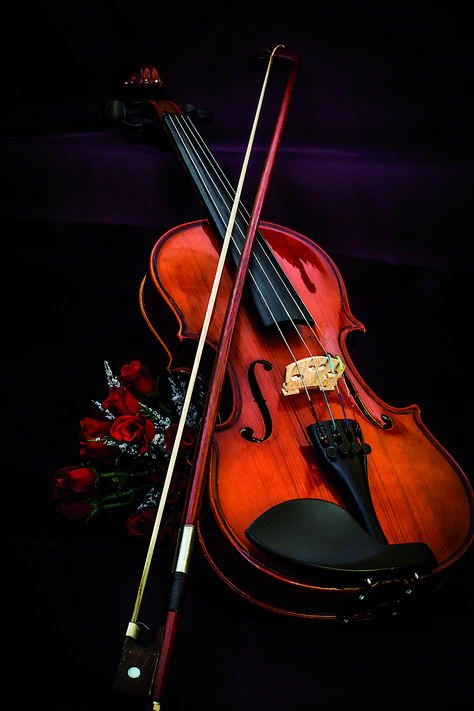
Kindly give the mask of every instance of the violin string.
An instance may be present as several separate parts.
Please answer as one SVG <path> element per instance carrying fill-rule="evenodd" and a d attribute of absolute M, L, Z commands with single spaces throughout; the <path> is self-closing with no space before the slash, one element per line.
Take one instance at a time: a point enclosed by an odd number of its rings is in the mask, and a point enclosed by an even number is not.
<path fill-rule="evenodd" d="M 227 194 L 227 198 L 231 201 L 234 191 L 230 183 L 219 164 L 203 140 L 200 134 L 196 131 L 190 117 L 184 117 L 187 119 L 188 137 L 194 140 L 194 145 L 201 150 L 201 154 L 205 156 L 209 162 L 214 173 L 218 175 L 222 186 Z M 275 277 L 279 280 L 289 299 L 299 308 L 296 300 L 293 294 L 288 288 L 279 271 L 274 266 L 273 261 L 273 254 L 267 242 L 263 238 L 259 240 L 259 244 L 268 259 L 268 263 L 273 270 Z M 272 290 L 291 321 L 288 310 L 279 290 L 275 285 L 275 283 L 266 272 L 265 268 L 259 260 L 258 255 L 254 255 L 255 261 L 258 263 L 266 277 Z M 240 208 L 240 212 L 248 224 L 250 216 L 245 206 L 241 203 Z M 219 189 L 212 177 L 212 175 L 206 167 L 206 172 L 208 177 L 213 184 L 218 193 Z M 321 342 L 320 337 L 313 331 L 314 336 L 326 355 L 328 354 Z M 303 311 L 301 311 L 301 316 L 308 328 L 313 330 Z M 315 321 L 315 324 L 322 338 L 326 340 L 323 331 Z M 271 310 L 260 291 L 261 296 L 270 314 Z M 236 227 L 243 237 L 241 224 L 237 224 Z M 224 196 L 220 193 L 221 198 Z"/>
<path fill-rule="evenodd" d="M 176 138 L 181 138 L 181 145 L 198 176 L 201 180 L 216 211 L 225 226 L 225 219 L 209 187 L 212 183 L 215 192 L 224 204 L 233 199 L 234 191 L 222 170 L 200 135 L 195 129 L 191 119 L 187 115 L 167 114 L 167 124 Z M 312 400 L 297 360 L 251 270 L 249 268 L 249 275 L 269 313 L 296 367 L 313 415 L 317 422 L 317 417 Z M 291 316 L 285 303 L 278 289 L 259 259 L 257 255 L 253 255 L 275 295 L 287 315 L 288 319 L 310 358 L 315 358 L 312 352 Z M 275 274 L 290 299 L 298 306 L 296 300 L 272 262 L 273 256 L 266 240 L 262 239 L 258 242 L 266 253 L 267 259 Z M 307 320 L 305 314 L 300 310 L 305 324 L 310 330 L 329 361 L 330 356 L 311 324 Z M 317 366 L 313 359 L 313 363 L 330 417 L 334 425 L 334 419 L 329 402 L 321 382 Z M 248 222 L 248 213 L 241 203 L 239 210 L 244 218 Z M 336 388 L 343 412 L 344 408 L 338 382 Z M 225 194 L 213 178 L 217 174 L 220 179 L 220 185 L 224 188 Z M 242 227 L 237 221 L 235 227 L 244 238 Z M 195 161 L 194 154 L 201 154 L 200 165 Z M 326 340 L 320 326 L 314 322 L 325 341 Z M 238 252 L 238 245 L 232 235 L 231 240 Z M 207 175 L 207 183 L 204 179 L 203 170 L 200 166 L 204 166 L 204 171 Z M 206 166 L 206 161 L 210 164 L 212 171 Z"/>
<path fill-rule="evenodd" d="M 204 171 L 207 175 L 207 185 L 212 183 L 215 192 L 221 199 L 224 204 L 232 200 L 233 191 L 217 163 L 204 142 L 198 145 L 197 141 L 200 137 L 198 133 L 188 130 L 187 137 L 190 146 L 192 142 L 194 138 L 194 149 L 201 149 L 201 151 L 211 164 L 212 172 L 205 166 Z M 279 292 L 274 285 L 274 281 L 267 274 L 264 266 L 259 259 L 258 255 L 254 254 L 255 261 L 261 268 L 281 305 L 290 319 L 289 312 Z M 274 320 L 274 317 L 269 306 L 264 297 L 252 272 L 250 271 L 252 280 L 260 295 L 267 309 Z M 217 204 L 211 192 L 207 192 L 224 226 L 226 218 L 222 213 Z M 269 264 L 274 270 L 275 277 L 279 278 L 282 284 L 297 306 L 297 303 L 276 269 L 269 258 Z M 221 191 L 219 185 L 214 181 L 213 174 L 220 173 L 221 183 L 225 190 L 225 194 Z M 246 216 L 242 203 L 239 208 L 241 215 L 245 218 L 249 218 L 248 212 Z M 237 223 L 235 227 L 240 233 L 243 238 L 245 236 L 241 225 Z M 194 162 L 194 166 L 197 171 L 200 170 L 194 161 L 192 153 L 188 150 L 188 157 Z M 186 116 L 188 126 L 184 126 L 185 129 L 194 128 L 190 119 Z M 266 242 L 259 240 L 260 246 L 268 249 Z M 232 240 L 236 249 L 240 250 L 233 236 Z M 305 315 L 301 312 L 303 319 Z"/>
<path fill-rule="evenodd" d="M 194 138 L 194 149 L 199 149 L 202 155 L 207 159 L 215 174 L 219 176 L 221 185 L 227 193 L 227 197 L 231 200 L 234 192 L 232 187 L 221 167 L 197 130 L 189 117 L 185 117 L 188 130 L 188 138 L 192 144 Z M 259 265 L 276 297 L 285 311 L 293 327 L 297 333 L 313 363 L 321 385 L 321 383 L 312 352 L 298 330 L 296 324 L 291 318 L 285 303 L 274 281 L 269 277 L 259 259 L 258 254 L 253 257 Z M 249 271 L 257 290 L 294 361 L 314 413 L 314 409 L 298 364 L 284 336 L 278 323 L 257 282 L 249 269 Z M 288 288 L 279 271 L 275 269 L 272 261 L 273 255 L 267 242 L 262 238 L 259 243 L 267 257 L 268 262 L 279 280 L 288 297 L 298 307 L 296 300 L 293 294 Z M 323 331 L 315 318 L 314 323 L 321 337 L 318 336 L 313 327 L 308 321 L 302 310 L 301 315 L 307 328 L 311 331 L 315 339 L 320 346 L 328 360 L 331 364 L 331 357 L 321 340 L 327 341 Z M 335 385 L 345 420 L 348 426 L 347 418 L 338 382 L 336 381 Z M 240 212 L 248 223 L 250 216 L 245 206 L 241 203 Z M 210 171 L 206 168 L 207 175 L 217 191 L 219 191 Z M 334 419 L 326 395 L 324 395 L 329 413 L 334 424 Z M 344 375 L 343 380 L 348 395 L 349 391 Z M 236 228 L 243 234 L 241 225 L 237 223 Z"/>
<path fill-rule="evenodd" d="M 189 117 L 185 117 L 186 123 L 184 127 L 187 132 L 187 136 L 190 146 L 194 141 L 194 149 L 200 152 L 207 160 L 211 168 L 212 172 L 205 165 L 204 169 L 207 175 L 208 182 L 212 183 L 215 191 L 224 203 L 233 199 L 233 189 L 219 165 L 199 134 L 195 129 Z M 283 280 L 281 274 L 275 267 L 272 261 L 273 256 L 269 247 L 265 240 L 258 239 L 259 245 L 266 254 L 268 265 L 272 268 L 275 278 L 279 280 L 283 289 L 287 292 L 288 297 L 299 308 L 295 298 Z M 276 297 L 289 318 L 291 320 L 288 310 L 279 290 L 275 285 L 275 279 L 271 279 L 257 254 L 254 254 L 254 260 L 260 267 Z M 266 307 L 273 319 L 274 318 L 270 308 L 259 288 L 255 278 L 252 273 L 252 278 Z M 240 204 L 240 213 L 248 224 L 250 217 L 244 205 Z M 237 223 L 236 228 L 243 238 L 245 236 L 241 224 Z M 310 326 L 303 311 L 299 311 L 306 325 Z M 214 181 L 213 174 L 219 176 L 220 186 Z M 225 225 L 225 216 L 219 211 L 220 218 Z M 238 251 L 238 246 L 234 239 L 234 245 Z M 224 193 L 219 189 L 221 185 L 224 189 Z M 210 194 L 216 209 L 217 205 Z"/>
<path fill-rule="evenodd" d="M 203 185 L 212 183 L 217 194 L 225 204 L 225 197 L 213 178 L 213 174 L 218 174 L 222 185 L 230 200 L 233 196 L 233 189 L 222 170 L 200 135 L 195 129 L 190 117 L 184 116 L 184 127 L 188 144 L 193 147 L 195 153 L 200 153 L 211 164 L 212 172 L 206 167 L 201 156 L 200 164 L 204 165 L 204 169 L 207 174 L 208 182 Z M 253 255 L 287 315 L 289 320 L 307 352 L 313 363 L 329 414 L 334 425 L 334 418 L 326 395 L 321 382 L 313 354 L 289 313 L 287 307 L 274 283 L 270 278 L 257 255 Z M 295 357 L 282 330 L 250 269 L 250 276 L 278 331 L 296 367 L 313 415 L 317 422 L 317 418 L 312 401 L 298 362 Z M 271 251 L 265 240 L 261 239 L 260 246 L 267 250 L 267 258 L 276 275 L 287 292 L 289 297 L 297 305 L 293 295 L 272 263 L 272 256 Z M 301 310 L 300 312 L 306 325 L 311 331 L 329 361 L 331 357 Z M 181 145 L 186 151 L 189 159 L 192 163 L 197 175 L 202 178 L 202 172 L 194 160 L 194 156 L 184 141 Z M 224 218 L 209 188 L 208 195 L 224 225 Z M 335 382 L 336 388 L 341 406 L 345 413 L 338 382 Z M 240 208 L 241 214 L 249 219 L 245 208 L 241 203 Z M 236 227 L 244 237 L 241 225 L 236 223 Z M 179 135 L 178 126 L 178 120 L 176 120 L 175 132 Z M 315 323 L 324 339 L 324 335 L 316 321 Z M 238 251 L 238 246 L 232 236 L 234 245 Z M 171 114 L 172 120 L 178 115 Z"/>
<path fill-rule="evenodd" d="M 311 398 L 298 362 L 293 352 L 258 283 L 250 268 L 248 274 L 253 282 L 275 325 L 297 369 L 313 415 L 317 421 L 317 417 Z M 210 172 L 208 168 L 204 169 L 207 174 L 208 181 L 205 185 L 213 184 L 216 193 L 224 203 L 224 197 L 213 177 L 213 173 L 221 173 L 221 179 L 226 177 L 221 172 L 220 167 L 203 141 L 201 139 L 199 147 L 194 141 L 194 152 L 197 153 L 198 147 L 208 160 L 212 160 L 214 172 Z M 198 167 L 205 164 L 202 158 L 199 164 L 194 160 L 194 155 L 188 147 L 193 144 L 192 138 L 201 137 L 194 130 L 194 126 L 188 117 L 184 117 L 189 128 L 193 129 L 187 132 L 187 143 L 182 141 L 181 145 L 187 153 L 188 159 L 193 165 L 197 176 L 202 177 L 202 170 Z M 285 304 L 265 270 L 258 257 L 254 256 L 275 293 L 308 353 L 311 358 L 311 352 L 292 319 Z M 220 209 L 210 190 L 208 190 L 208 195 L 223 224 L 225 225 L 225 218 Z M 176 114 L 170 114 L 166 116 L 173 127 L 175 136 L 179 136 L 179 123 L 175 120 Z M 230 184 L 224 185 L 228 198 L 233 199 L 233 191 Z M 276 274 L 293 299 L 293 296 L 281 278 L 280 274 L 275 270 Z M 236 223 L 234 227 L 240 231 L 242 237 L 245 236 L 240 224 Z M 231 239 L 235 247 L 239 251 L 236 241 L 232 234 Z M 242 204 L 240 204 L 240 212 L 243 213 Z M 325 350 L 318 338 L 321 348 Z M 262 241 L 267 248 L 266 242 Z"/>
<path fill-rule="evenodd" d="M 200 148 L 202 154 L 210 163 L 214 173 L 218 175 L 229 200 L 233 197 L 233 189 L 215 158 L 208 148 L 199 133 L 195 129 L 190 119 L 187 117 L 188 138 L 191 144 L 194 137 L 194 149 Z M 270 286 L 302 343 L 309 357 L 313 358 L 313 354 L 291 317 L 285 302 L 279 290 L 261 262 L 256 253 L 253 258 L 260 267 Z M 293 294 L 288 288 L 280 273 L 273 264 L 273 253 L 265 240 L 261 237 L 259 244 L 265 254 L 274 274 L 278 279 L 288 298 L 299 308 L 296 300 Z M 330 356 L 321 339 L 326 341 L 323 331 L 315 319 L 315 325 L 321 336 L 320 338 L 306 318 L 305 313 L 300 310 L 304 324 L 310 331 L 329 361 Z M 282 332 L 274 315 L 251 270 L 249 270 L 253 282 L 275 325 L 283 338 Z M 205 168 L 209 180 L 213 183 L 214 187 L 222 199 L 222 194 L 215 182 L 209 169 Z M 244 205 L 240 204 L 240 213 L 248 223 L 250 217 Z M 299 367 L 285 339 L 283 339 L 298 369 Z M 241 225 L 237 222 L 236 228 L 244 237 Z M 336 384 L 341 404 L 343 406 L 337 382 Z M 313 359 L 313 365 L 317 371 L 316 364 Z M 238 249 L 237 245 L 234 240 L 234 245 Z M 221 220 L 225 219 L 220 214 Z"/>
<path fill-rule="evenodd" d="M 254 259 L 261 269 L 276 297 L 288 317 L 288 321 L 293 325 L 309 356 L 313 355 L 297 328 L 280 293 L 266 271 L 258 256 L 254 253 Z M 205 156 L 212 164 L 213 172 L 220 174 L 221 182 L 227 194 L 227 198 L 232 199 L 233 190 L 212 154 L 202 140 L 200 147 Z M 272 263 L 272 255 L 266 241 L 262 239 L 258 241 L 263 250 L 268 250 L 267 255 L 268 262 L 273 269 L 276 276 L 296 306 L 298 305 L 293 295 Z M 274 323 L 281 333 L 278 323 L 255 277 L 250 268 L 249 273 L 255 287 L 262 301 L 266 307 Z M 208 182 L 212 183 L 217 194 L 225 202 L 224 196 L 215 182 L 209 169 L 205 168 L 207 174 Z M 210 191 L 207 192 L 221 220 L 225 225 L 225 219 Z M 201 139 L 200 135 L 193 130 L 188 135 L 188 140 L 191 145 L 189 137 L 197 139 Z M 250 219 L 247 212 L 241 203 L 240 210 L 242 217 Z M 328 354 L 317 335 L 312 332 L 326 356 Z M 303 312 L 300 312 L 306 326 L 312 329 Z M 241 226 L 238 222 L 235 226 L 243 237 L 245 236 Z M 238 252 L 239 248 L 232 236 L 232 241 Z M 192 154 L 188 151 L 189 160 L 194 161 Z M 194 128 L 190 119 L 188 126 Z M 194 162 L 194 166 L 197 171 L 198 167 Z M 196 140 L 194 147 L 196 151 Z"/>

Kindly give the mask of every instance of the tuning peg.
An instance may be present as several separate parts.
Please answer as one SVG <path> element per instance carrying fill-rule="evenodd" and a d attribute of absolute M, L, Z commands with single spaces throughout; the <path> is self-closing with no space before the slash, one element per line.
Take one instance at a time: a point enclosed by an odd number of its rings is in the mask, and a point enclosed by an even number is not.
<path fill-rule="evenodd" d="M 140 131 L 147 126 L 156 124 L 156 121 L 145 116 L 142 108 L 133 108 L 127 107 L 123 102 L 116 100 L 108 102 L 104 108 L 104 116 L 106 121 L 113 125 L 119 125 L 129 129 Z"/>
<path fill-rule="evenodd" d="M 123 117 L 119 120 L 119 125 L 129 129 L 134 130 L 140 131 L 144 129 L 147 125 L 151 125 L 157 123 L 150 119 L 146 119 L 143 115 L 133 114 L 131 115 L 127 115 Z"/>
<path fill-rule="evenodd" d="M 118 125 L 121 119 L 127 115 L 133 114 L 134 110 L 128 109 L 122 101 L 114 100 L 107 103 L 104 108 L 104 117 L 107 123 L 114 125 Z"/>
<path fill-rule="evenodd" d="M 125 119 L 133 117 L 131 116 L 143 117 L 143 113 L 141 109 L 137 108 L 128 108 L 122 101 L 114 100 L 107 103 L 104 108 L 104 116 L 106 121 L 111 124 L 116 125 L 120 124 Z"/>
<path fill-rule="evenodd" d="M 187 104 L 181 104 L 179 107 L 184 113 L 189 115 L 195 123 L 208 123 L 212 122 L 213 118 L 212 112 L 207 112 L 196 109 L 194 105 L 186 103 Z"/>

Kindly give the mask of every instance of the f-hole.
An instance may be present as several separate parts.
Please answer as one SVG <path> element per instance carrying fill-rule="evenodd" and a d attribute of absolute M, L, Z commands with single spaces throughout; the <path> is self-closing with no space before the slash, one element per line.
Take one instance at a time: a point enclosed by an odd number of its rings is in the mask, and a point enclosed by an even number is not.
<path fill-rule="evenodd" d="M 272 419 L 265 400 L 258 384 L 255 372 L 255 367 L 259 365 L 263 366 L 264 370 L 269 371 L 274 367 L 268 361 L 262 360 L 257 360 L 252 363 L 248 370 L 248 379 L 250 388 L 254 399 L 257 405 L 263 420 L 264 430 L 263 437 L 259 438 L 254 436 L 254 431 L 251 427 L 241 429 L 240 434 L 247 440 L 253 442 L 263 442 L 269 438 L 272 432 Z"/>

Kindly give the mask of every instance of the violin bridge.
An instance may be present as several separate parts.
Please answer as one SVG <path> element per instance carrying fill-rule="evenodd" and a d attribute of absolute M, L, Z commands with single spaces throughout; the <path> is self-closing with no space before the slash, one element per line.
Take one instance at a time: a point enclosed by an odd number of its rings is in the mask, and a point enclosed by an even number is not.
<path fill-rule="evenodd" d="M 340 358 L 328 356 L 314 356 L 299 360 L 288 365 L 285 369 L 285 379 L 282 388 L 282 395 L 287 396 L 297 394 L 303 389 L 317 387 L 321 390 L 334 390 L 337 381 L 342 375 L 344 371 L 344 366 Z"/>

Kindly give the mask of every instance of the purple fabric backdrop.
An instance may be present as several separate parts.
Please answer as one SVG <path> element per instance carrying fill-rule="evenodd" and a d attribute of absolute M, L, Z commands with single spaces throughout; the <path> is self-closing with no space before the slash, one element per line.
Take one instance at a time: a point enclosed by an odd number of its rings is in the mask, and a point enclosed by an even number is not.
<path fill-rule="evenodd" d="M 154 370 L 157 348 L 141 317 L 136 296 L 154 241 L 165 230 L 203 215 L 175 155 L 151 145 L 141 136 L 105 126 L 100 111 L 107 100 L 120 97 L 122 78 L 140 61 L 154 61 L 167 83 L 167 97 L 213 111 L 214 120 L 201 131 L 229 176 L 236 181 L 264 70 L 256 58 L 259 49 L 284 42 L 302 61 L 263 218 L 307 234 L 333 256 L 345 280 L 352 311 L 368 328 L 353 354 L 361 373 L 377 394 L 392 405 L 420 404 L 425 423 L 471 477 L 470 411 L 468 406 L 473 216 L 473 70 L 469 10 L 466 4 L 398 3 L 356 5 L 352 3 L 237 6 L 213 3 L 181 6 L 56 3 L 12 8 L 7 27 L 13 41 L 4 43 L 2 133 L 4 279 L 4 467 L 3 550 L 9 599 L 10 686 L 21 703 L 27 698 L 56 711 L 133 708 L 137 705 L 111 696 L 110 687 L 141 570 L 144 549 L 124 534 L 110 529 L 59 529 L 52 511 L 50 484 L 54 470 L 75 460 L 78 423 L 104 388 L 101 362 L 108 358 L 116 369 L 136 357 Z M 191 582 L 170 681 L 166 709 L 292 709 L 304 706 L 365 708 L 380 703 L 386 708 L 470 708 L 472 551 L 435 596 L 395 619 L 345 626 L 292 619 L 267 613 L 237 597 L 216 578 L 198 551 L 193 561 Z M 245 192 L 249 201 L 256 184 L 282 84 L 277 75 L 271 87 Z M 155 577 L 146 612 L 152 622 L 159 616 L 153 598 L 170 568 L 172 551 L 164 548 L 157 556 Z"/>

